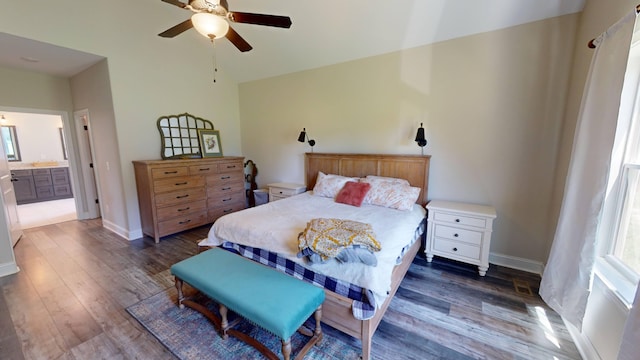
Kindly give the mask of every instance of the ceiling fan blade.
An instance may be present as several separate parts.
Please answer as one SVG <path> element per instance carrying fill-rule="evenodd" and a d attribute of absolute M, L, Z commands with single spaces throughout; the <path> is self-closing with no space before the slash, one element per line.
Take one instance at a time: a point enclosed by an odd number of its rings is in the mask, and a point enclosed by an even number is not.
<path fill-rule="evenodd" d="M 259 25 L 278 27 L 283 28 L 290 28 L 292 22 L 290 18 L 286 16 L 271 15 L 239 12 L 229 12 L 228 17 L 230 20 L 239 23 L 243 23 Z"/>
<path fill-rule="evenodd" d="M 157 35 L 167 38 L 172 38 L 193 27 L 191 19 L 188 19 L 183 22 L 172 27 Z"/>
<path fill-rule="evenodd" d="M 229 29 L 226 35 L 226 38 L 231 42 L 242 52 L 246 52 L 252 50 L 252 46 L 241 37 L 233 28 L 229 27 Z"/>
<path fill-rule="evenodd" d="M 181 8 L 185 8 L 186 6 L 187 5 L 179 1 L 175 0 L 161 0 L 161 1 L 177 6 Z"/>

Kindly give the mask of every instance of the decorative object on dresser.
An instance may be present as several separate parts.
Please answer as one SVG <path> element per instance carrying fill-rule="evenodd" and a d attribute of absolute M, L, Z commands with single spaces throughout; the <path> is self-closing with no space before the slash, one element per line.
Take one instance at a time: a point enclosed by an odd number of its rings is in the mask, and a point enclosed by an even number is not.
<path fill-rule="evenodd" d="M 269 189 L 269 202 L 279 200 L 285 198 L 302 193 L 306 191 L 306 186 L 302 184 L 288 183 L 274 183 L 266 185 Z"/>
<path fill-rule="evenodd" d="M 205 130 L 199 129 L 198 132 L 202 157 L 217 157 L 222 156 L 222 149 L 219 131 L 217 130 Z"/>
<path fill-rule="evenodd" d="M 192 115 L 188 113 L 183 114 L 162 116 L 157 120 L 157 127 L 160 133 L 161 139 L 161 155 L 162 159 L 202 158 L 198 130 L 214 130 L 213 124 L 209 121 Z"/>
<path fill-rule="evenodd" d="M 12 178 L 16 199 L 18 205 L 45 201 L 69 198 L 73 197 L 69 176 L 68 168 L 64 167 L 46 168 L 40 167 L 32 169 L 19 169 L 11 170 Z"/>
<path fill-rule="evenodd" d="M 428 262 L 432 261 L 434 255 L 472 264 L 478 266 L 480 276 L 484 276 L 489 266 L 488 261 L 493 220 L 497 217 L 495 210 L 492 206 L 432 200 L 426 207 L 428 212 L 428 225 L 425 252 Z"/>
<path fill-rule="evenodd" d="M 243 171 L 243 157 L 221 157 L 217 158 L 170 160 L 133 161 L 143 233 L 153 238 L 157 244 L 161 237 L 213 222 L 222 215 L 240 210 L 245 208 L 244 176 Z"/>

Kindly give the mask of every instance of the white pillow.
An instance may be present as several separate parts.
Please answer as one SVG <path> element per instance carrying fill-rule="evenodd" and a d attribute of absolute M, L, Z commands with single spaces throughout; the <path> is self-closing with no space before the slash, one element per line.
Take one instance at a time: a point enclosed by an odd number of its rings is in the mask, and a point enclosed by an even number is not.
<path fill-rule="evenodd" d="M 324 174 L 323 172 L 319 172 L 315 185 L 313 189 L 313 194 L 318 196 L 334 198 L 336 197 L 338 193 L 344 186 L 348 181 L 353 181 L 358 182 L 358 178 L 347 177 L 338 175 L 330 174 Z"/>
<path fill-rule="evenodd" d="M 387 177 L 371 175 L 367 175 L 366 178 L 369 179 L 378 180 L 382 180 L 399 183 L 400 184 L 410 185 L 409 181 L 405 179 L 399 178 Z"/>
<path fill-rule="evenodd" d="M 412 209 L 413 205 L 418 199 L 421 189 L 417 187 L 413 187 L 407 184 L 384 179 L 368 178 L 361 179 L 361 182 L 366 182 L 371 184 L 371 188 L 363 200 L 363 204 L 368 204 L 386 207 L 401 210 L 408 210 Z"/>

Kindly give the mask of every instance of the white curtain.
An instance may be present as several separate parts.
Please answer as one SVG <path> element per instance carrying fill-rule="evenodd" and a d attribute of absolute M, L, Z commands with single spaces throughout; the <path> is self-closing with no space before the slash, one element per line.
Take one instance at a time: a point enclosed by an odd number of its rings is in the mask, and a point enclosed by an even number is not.
<path fill-rule="evenodd" d="M 596 252 L 596 232 L 602 208 L 610 165 L 623 83 L 636 14 L 634 10 L 595 40 L 596 46 L 584 91 L 575 133 L 571 160 L 566 181 L 563 201 L 554 239 L 540 287 L 540 295 L 548 305 L 580 330 L 589 293 Z"/>

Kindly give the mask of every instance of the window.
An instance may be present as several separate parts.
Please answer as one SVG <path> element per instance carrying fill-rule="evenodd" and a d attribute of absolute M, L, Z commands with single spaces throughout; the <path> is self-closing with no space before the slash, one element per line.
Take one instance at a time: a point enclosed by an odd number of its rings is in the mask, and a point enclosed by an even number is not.
<path fill-rule="evenodd" d="M 19 149 L 16 131 L 16 127 L 12 125 L 8 126 L 2 126 L 0 127 L 8 162 L 9 161 L 21 161 L 21 157 Z"/>
<path fill-rule="evenodd" d="M 618 120 L 611 160 L 611 164 L 601 220 L 598 226 L 598 251 L 601 256 L 596 263 L 596 272 L 619 296 L 628 305 L 632 304 L 637 284 L 640 279 L 640 90 L 640 36 L 637 23 L 629 55 L 620 104 Z"/>

